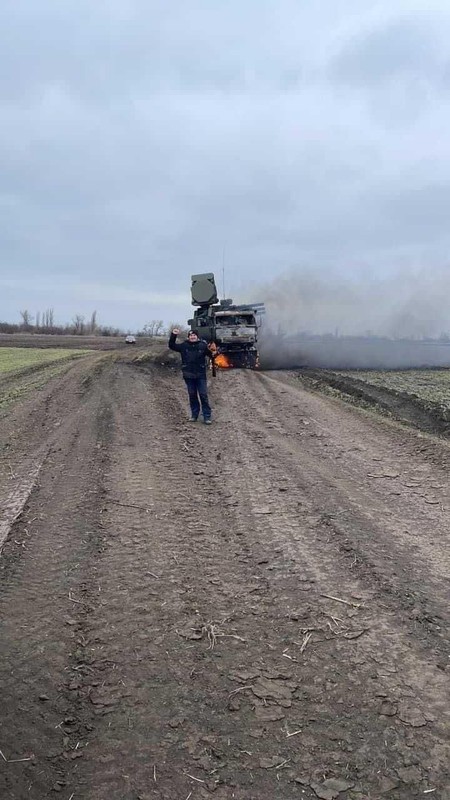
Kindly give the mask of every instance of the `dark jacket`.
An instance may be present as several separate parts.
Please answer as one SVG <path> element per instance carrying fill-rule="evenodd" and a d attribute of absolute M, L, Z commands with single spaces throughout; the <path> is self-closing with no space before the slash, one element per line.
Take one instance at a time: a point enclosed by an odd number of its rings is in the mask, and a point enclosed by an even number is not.
<path fill-rule="evenodd" d="M 206 377 L 206 358 L 212 358 L 206 342 L 202 340 L 195 342 L 183 341 L 181 344 L 176 342 L 176 334 L 171 333 L 169 341 L 169 348 L 181 354 L 183 376 L 187 378 L 202 377 Z"/>

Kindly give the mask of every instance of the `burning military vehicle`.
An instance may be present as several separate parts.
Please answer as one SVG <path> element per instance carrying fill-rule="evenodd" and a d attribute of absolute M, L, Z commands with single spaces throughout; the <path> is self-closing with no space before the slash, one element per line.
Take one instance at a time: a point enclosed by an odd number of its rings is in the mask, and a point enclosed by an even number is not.
<path fill-rule="evenodd" d="M 234 305 L 232 299 L 223 299 L 219 301 L 213 272 L 191 276 L 191 287 L 192 305 L 197 306 L 193 319 L 188 320 L 188 324 L 197 330 L 201 338 L 214 345 L 217 354 L 214 360 L 216 366 L 222 368 L 245 368 L 254 369 L 259 366 L 259 359 L 257 346 L 258 332 L 261 316 L 265 311 L 263 303 L 258 303 L 242 305 Z"/>

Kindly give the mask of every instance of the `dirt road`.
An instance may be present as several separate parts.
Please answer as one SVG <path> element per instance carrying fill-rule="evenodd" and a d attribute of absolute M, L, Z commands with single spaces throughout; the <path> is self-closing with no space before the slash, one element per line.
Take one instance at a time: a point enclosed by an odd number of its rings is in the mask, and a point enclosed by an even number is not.
<path fill-rule="evenodd" d="M 10 800 L 40 800 L 58 795 L 66 800 L 160 800 L 238 799 L 411 800 L 422 797 L 444 800 L 449 796 L 448 628 L 450 500 L 448 443 L 302 389 L 292 373 L 220 372 L 211 389 L 215 420 L 212 427 L 188 423 L 185 392 L 177 371 L 138 367 L 98 354 L 70 367 L 66 374 L 2 418 L 0 496 L 3 513 L 0 536 L 7 536 L 0 559 L 2 713 L 0 732 L 0 797 Z"/>

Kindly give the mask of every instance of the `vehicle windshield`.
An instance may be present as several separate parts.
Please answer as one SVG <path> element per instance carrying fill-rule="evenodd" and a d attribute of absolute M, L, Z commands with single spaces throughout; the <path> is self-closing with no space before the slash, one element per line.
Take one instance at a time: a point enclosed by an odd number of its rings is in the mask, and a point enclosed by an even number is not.
<path fill-rule="evenodd" d="M 221 325 L 228 326 L 251 326 L 255 324 L 254 319 L 251 315 L 240 315 L 227 315 L 225 316 L 217 315 L 216 322 Z"/>

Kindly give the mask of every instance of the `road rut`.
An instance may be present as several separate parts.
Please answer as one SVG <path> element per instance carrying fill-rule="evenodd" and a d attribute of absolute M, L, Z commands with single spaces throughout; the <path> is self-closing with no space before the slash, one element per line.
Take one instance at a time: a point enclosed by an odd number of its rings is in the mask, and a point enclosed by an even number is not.
<path fill-rule="evenodd" d="M 302 389 L 292 373 L 221 372 L 211 385 L 214 425 L 189 424 L 184 386 L 177 371 L 137 366 L 106 357 L 103 362 L 78 364 L 62 378 L 9 413 L 2 436 L 0 495 L 4 503 L 40 456 L 40 472 L 22 513 L 13 524 L 0 559 L 3 708 L 0 732 L 0 787 L 4 798 L 111 800 L 214 798 L 248 800 L 306 798 L 365 800 L 384 797 L 405 800 L 429 795 L 444 800 L 448 787 L 448 536 L 450 529 L 449 452 L 448 443 Z"/>

